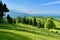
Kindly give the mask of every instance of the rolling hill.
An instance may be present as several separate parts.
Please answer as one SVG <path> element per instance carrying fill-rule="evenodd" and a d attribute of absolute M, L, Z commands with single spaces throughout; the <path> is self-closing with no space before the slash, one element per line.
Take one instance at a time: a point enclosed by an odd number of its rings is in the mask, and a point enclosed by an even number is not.
<path fill-rule="evenodd" d="M 0 40 L 60 40 L 59 36 L 60 38 L 60 34 L 59 34 L 45 30 L 36 28 L 30 25 L 23 24 L 19 23 L 21 24 L 0 24 Z"/>

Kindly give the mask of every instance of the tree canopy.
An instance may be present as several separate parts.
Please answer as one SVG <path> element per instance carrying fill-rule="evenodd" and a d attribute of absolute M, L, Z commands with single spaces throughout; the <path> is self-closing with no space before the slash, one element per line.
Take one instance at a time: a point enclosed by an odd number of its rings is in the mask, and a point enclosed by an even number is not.
<path fill-rule="evenodd" d="M 5 3 L 3 4 L 1 0 L 0 1 L 0 23 L 4 22 L 3 21 L 4 12 L 9 12 L 9 9 L 8 9 L 6 4 Z"/>

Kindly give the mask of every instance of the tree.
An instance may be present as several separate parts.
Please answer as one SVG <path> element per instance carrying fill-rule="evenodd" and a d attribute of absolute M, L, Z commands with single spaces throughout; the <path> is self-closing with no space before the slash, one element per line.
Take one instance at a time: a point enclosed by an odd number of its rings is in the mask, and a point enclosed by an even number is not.
<path fill-rule="evenodd" d="M 41 21 L 39 21 L 37 25 L 38 25 L 38 28 L 41 28 L 42 24 L 41 26 Z"/>
<path fill-rule="evenodd" d="M 8 15 L 7 16 L 7 20 L 9 24 L 13 23 L 13 19 Z"/>
<path fill-rule="evenodd" d="M 18 17 L 18 23 L 21 23 L 21 17 Z"/>
<path fill-rule="evenodd" d="M 16 18 L 16 24 L 18 24 L 18 18 Z"/>
<path fill-rule="evenodd" d="M 45 18 L 42 18 L 41 23 L 42 27 L 41 25 L 41 28 L 44 28 L 44 22 L 45 24 L 44 19 Z"/>
<path fill-rule="evenodd" d="M 29 20 L 30 19 L 26 18 L 26 24 L 29 24 Z"/>
<path fill-rule="evenodd" d="M 14 24 L 16 24 L 16 18 L 14 18 L 13 21 Z"/>
<path fill-rule="evenodd" d="M 26 24 L 26 17 L 23 17 L 22 19 L 22 23 L 25 24 Z"/>
<path fill-rule="evenodd" d="M 32 19 L 30 19 L 29 22 L 30 25 L 32 25 Z"/>
<path fill-rule="evenodd" d="M 33 20 L 33 25 L 36 26 L 37 25 L 36 18 L 35 16 Z"/>
<path fill-rule="evenodd" d="M 0 23 L 4 22 L 3 21 L 4 12 L 9 12 L 8 8 L 7 8 L 6 4 L 3 4 L 1 0 L 0 3 Z"/>
<path fill-rule="evenodd" d="M 21 17 L 18 17 L 16 18 L 15 19 L 16 24 L 21 23 Z"/>
<path fill-rule="evenodd" d="M 44 28 L 44 21 L 40 19 L 40 20 L 37 24 L 38 28 Z"/>
<path fill-rule="evenodd" d="M 51 18 L 47 18 L 45 25 L 46 30 L 47 29 L 51 29 L 56 28 L 56 26 Z"/>

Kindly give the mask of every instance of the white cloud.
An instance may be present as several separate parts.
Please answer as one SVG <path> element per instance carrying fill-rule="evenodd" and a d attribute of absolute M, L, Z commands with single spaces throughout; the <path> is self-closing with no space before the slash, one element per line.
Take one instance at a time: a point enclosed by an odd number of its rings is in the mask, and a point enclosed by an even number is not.
<path fill-rule="evenodd" d="M 53 11 L 49 10 L 51 11 L 45 10 L 37 10 L 33 9 L 21 8 L 10 8 L 8 9 L 13 10 L 19 12 L 31 14 L 57 14 L 55 13 L 59 14 L 60 12 L 60 11 Z"/>
<path fill-rule="evenodd" d="M 45 4 L 40 4 L 40 6 L 46 6 L 51 5 L 60 4 L 60 1 L 52 1 L 54 2 L 43 3 Z"/>
<path fill-rule="evenodd" d="M 30 9 L 15 9 L 18 11 L 23 13 L 34 14 L 57 14 L 55 13 L 59 14 L 60 12 L 60 11 L 53 11 L 41 10 L 36 10 L 32 9 L 34 10 Z"/>

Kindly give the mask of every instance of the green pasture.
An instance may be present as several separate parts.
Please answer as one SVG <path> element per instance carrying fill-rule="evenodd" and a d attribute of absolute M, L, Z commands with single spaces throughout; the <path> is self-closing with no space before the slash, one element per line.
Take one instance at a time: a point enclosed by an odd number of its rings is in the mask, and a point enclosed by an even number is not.
<path fill-rule="evenodd" d="M 37 27 L 35 25 L 33 28 L 33 26 L 20 23 L 21 24 L 15 24 L 17 25 L 13 24 L 0 24 L 0 40 L 60 40 L 60 34 L 59 34 L 52 32 L 42 29 L 35 28 Z"/>

